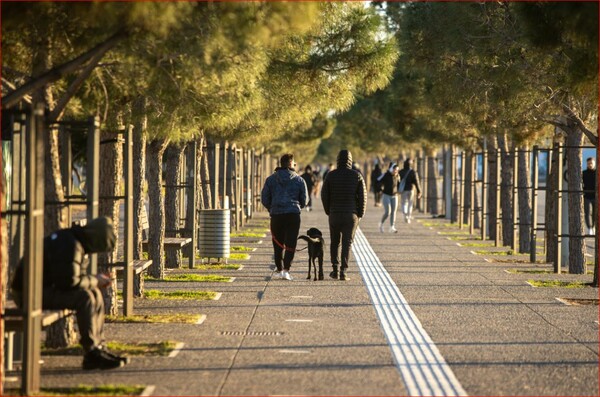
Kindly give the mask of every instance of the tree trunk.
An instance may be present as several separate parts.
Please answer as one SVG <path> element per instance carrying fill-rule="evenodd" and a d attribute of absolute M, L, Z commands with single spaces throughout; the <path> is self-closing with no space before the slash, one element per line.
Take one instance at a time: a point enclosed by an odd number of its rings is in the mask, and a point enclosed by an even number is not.
<path fill-rule="evenodd" d="M 497 148 L 497 139 L 495 136 L 488 139 L 488 191 L 487 198 L 489 226 L 488 230 L 489 232 L 489 240 L 496 240 L 496 223 L 498 220 L 499 214 L 496 213 L 497 200 L 498 198 L 496 194 L 496 188 L 499 182 L 497 179 L 497 156 L 496 152 Z"/>
<path fill-rule="evenodd" d="M 119 228 L 121 201 L 105 197 L 113 197 L 121 195 L 121 186 L 123 171 L 123 148 L 121 142 L 111 142 L 100 145 L 100 169 L 99 192 L 100 197 L 99 206 L 99 215 L 109 217 L 113 223 L 115 234 L 117 238 L 117 244 L 112 252 L 98 254 L 98 271 L 102 273 L 108 273 L 113 281 L 108 288 L 102 290 L 105 304 L 105 313 L 113 315 L 118 315 L 116 272 L 114 268 L 107 265 L 118 261 L 118 252 L 119 246 L 123 244 L 123 239 L 119 237 Z M 109 131 L 101 131 L 101 141 L 108 140 L 116 140 L 120 135 L 115 131 L 116 127 Z"/>
<path fill-rule="evenodd" d="M 500 196 L 502 213 L 502 238 L 504 246 L 511 246 L 513 241 L 512 205 L 512 196 L 513 174 L 514 169 L 513 162 L 513 157 L 509 147 L 508 140 L 506 134 L 500 134 L 498 137 L 498 144 L 502 152 L 501 161 L 501 198 Z"/>
<path fill-rule="evenodd" d="M 133 190 L 134 224 L 133 237 L 134 241 L 133 245 L 134 249 L 134 259 L 142 259 L 143 252 L 142 243 L 143 239 L 142 230 L 142 214 L 146 211 L 144 205 L 144 186 L 146 179 L 146 139 L 147 118 L 146 111 L 147 99 L 144 97 L 139 97 L 133 102 L 132 113 L 132 119 L 134 127 L 133 132 L 133 151 L 136 155 L 133 156 Z"/>
<path fill-rule="evenodd" d="M 557 188 L 557 176 L 556 174 L 558 165 L 556 152 L 552 152 L 550 166 L 546 180 L 545 215 L 545 232 L 546 254 L 546 262 L 551 263 L 556 263 L 557 257 L 557 241 L 555 237 L 556 232 L 557 204 L 557 194 L 554 192 Z"/>
<path fill-rule="evenodd" d="M 148 248 L 149 258 L 153 261 L 149 272 L 151 276 L 161 279 L 164 277 L 164 247 L 165 221 L 164 204 L 162 192 L 162 160 L 164 152 L 168 144 L 168 140 L 156 140 L 149 143 L 147 149 L 147 171 L 149 210 L 148 219 L 149 223 Z"/>
<path fill-rule="evenodd" d="M 439 213 L 439 208 L 440 200 L 438 187 L 439 179 L 437 152 L 438 151 L 434 150 L 429 153 L 427 168 L 428 166 L 427 194 L 427 206 L 429 213 L 433 216 L 437 216 Z"/>
<path fill-rule="evenodd" d="M 186 205 L 186 216 L 185 227 L 188 231 L 192 229 L 192 217 L 196 217 L 196 229 L 192 232 L 198 235 L 199 215 L 197 210 L 203 206 L 202 200 L 203 198 L 202 189 L 201 166 L 200 168 L 202 158 L 204 139 L 202 135 L 196 142 L 196 151 L 188 150 L 186 156 L 186 161 L 188 165 L 187 170 L 187 175 L 190 176 L 196 180 L 196 189 L 197 191 L 195 203 L 191 203 L 189 199 Z M 191 171 L 189 167 L 194 161 L 195 156 L 196 166 L 196 175 L 191 175 Z M 190 182 L 188 177 L 188 183 Z M 187 196 L 191 198 L 191 195 Z"/>
<path fill-rule="evenodd" d="M 212 209 L 212 197 L 211 190 L 210 177 L 209 162 L 208 155 L 203 155 L 201 159 L 201 181 L 203 201 L 203 209 Z M 203 148 L 203 153 L 207 154 L 208 152 L 206 144 Z M 216 191 L 215 194 L 219 194 Z"/>
<path fill-rule="evenodd" d="M 44 132 L 45 160 L 45 200 L 53 202 L 64 201 L 64 196 L 59 161 L 58 130 L 54 128 L 50 129 L 46 128 Z M 65 347 L 76 342 L 76 335 L 73 318 L 69 316 L 54 323 L 47 328 L 45 345 L 49 347 Z M 32 76 L 39 76 L 52 68 L 51 48 L 50 35 L 47 35 L 38 42 L 34 43 L 37 48 L 32 64 Z M 54 231 L 65 227 L 64 223 L 64 207 L 56 204 L 44 206 L 44 236 Z M 50 112 L 54 106 L 54 101 L 51 86 L 38 86 L 33 94 L 34 102 L 44 102 Z M 3 107 L 9 104 L 3 102 Z"/>
<path fill-rule="evenodd" d="M 568 203 L 569 233 L 572 236 L 584 236 L 584 230 L 582 221 L 583 207 L 583 195 L 577 191 L 582 191 L 582 148 L 570 148 L 566 150 L 567 160 L 567 176 L 569 183 Z M 585 257 L 586 251 L 585 240 L 581 237 L 569 237 L 569 273 L 574 274 L 586 274 L 586 262 Z M 575 147 L 583 145 L 583 132 L 578 128 L 574 126 L 567 134 L 567 146 Z"/>
<path fill-rule="evenodd" d="M 529 149 L 529 145 L 524 145 L 518 153 L 518 184 L 519 188 L 518 193 L 519 219 L 519 252 L 524 253 L 530 253 L 530 245 L 536 243 L 531 241 L 532 213 L 531 188 L 530 179 L 531 172 L 530 165 L 530 154 L 527 152 L 523 152 Z"/>
<path fill-rule="evenodd" d="M 165 151 L 166 170 L 165 183 L 165 217 L 166 237 L 180 237 L 180 233 L 174 232 L 174 230 L 179 230 L 181 225 L 180 220 L 180 205 L 184 204 L 180 202 L 180 188 L 175 186 L 181 185 L 181 178 L 183 154 L 185 150 L 186 144 L 170 144 Z M 180 250 L 167 250 L 165 265 L 168 268 L 180 268 L 182 260 Z"/>

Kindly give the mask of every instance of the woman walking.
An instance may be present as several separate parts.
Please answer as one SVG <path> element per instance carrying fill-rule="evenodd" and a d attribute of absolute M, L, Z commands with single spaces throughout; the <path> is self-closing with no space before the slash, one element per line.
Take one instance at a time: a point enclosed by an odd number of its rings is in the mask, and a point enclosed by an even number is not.
<path fill-rule="evenodd" d="M 403 168 L 400 172 L 401 181 L 399 189 L 402 199 L 402 208 L 406 223 L 410 223 L 412 219 L 412 212 L 414 204 L 415 189 L 417 193 L 417 198 L 421 198 L 421 189 L 417 172 L 412 168 L 413 164 L 413 160 L 409 158 L 405 160 Z"/>
<path fill-rule="evenodd" d="M 371 187 L 370 185 L 371 190 L 374 194 L 374 202 L 375 207 L 381 206 L 382 193 L 381 188 L 381 182 L 377 179 L 382 175 L 382 171 L 380 166 L 378 162 L 377 162 L 371 174 Z"/>
<path fill-rule="evenodd" d="M 396 213 L 398 205 L 398 189 L 399 181 L 398 168 L 397 164 L 392 162 L 388 170 L 377 179 L 383 186 L 382 203 L 383 201 L 384 213 L 379 226 L 380 232 L 384 233 L 384 223 L 389 215 L 390 221 L 390 226 L 389 230 L 392 234 L 398 232 L 395 226 L 396 217 Z"/>

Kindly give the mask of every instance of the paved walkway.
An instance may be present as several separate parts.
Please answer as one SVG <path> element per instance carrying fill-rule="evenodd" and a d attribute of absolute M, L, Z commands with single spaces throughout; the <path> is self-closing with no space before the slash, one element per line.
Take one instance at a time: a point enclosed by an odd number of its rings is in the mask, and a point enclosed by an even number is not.
<path fill-rule="evenodd" d="M 202 313 L 208 316 L 202 325 L 162 324 L 107 324 L 108 339 L 127 342 L 172 340 L 185 343 L 176 357 L 137 357 L 127 366 L 116 371 L 80 371 L 81 357 L 44 357 L 42 384 L 57 386 L 88 384 L 129 384 L 153 385 L 153 395 L 503 395 L 598 395 L 598 306 L 565 306 L 556 297 L 598 298 L 598 289 L 536 289 L 525 283 L 530 278 L 592 281 L 590 276 L 539 274 L 508 274 L 505 269 L 552 268 L 548 265 L 492 263 L 449 240 L 445 233 L 458 230 L 444 225 L 446 221 L 421 218 L 410 224 L 398 222 L 399 234 L 379 233 L 377 224 L 383 210 L 369 206 L 357 237 L 349 273 L 350 281 L 306 281 L 306 251 L 298 252 L 292 271 L 294 282 L 271 279 L 271 244 L 268 236 L 262 244 L 245 244 L 258 248 L 240 270 L 211 272 L 236 277 L 234 283 L 147 283 L 145 288 L 162 289 L 214 290 L 224 293 L 218 301 L 163 301 L 136 300 L 137 313 Z M 303 213 L 301 231 L 313 226 L 322 229 L 329 243 L 327 219 L 316 199 L 316 211 Z M 268 218 L 261 212 L 250 223 L 256 227 Z M 182 268 L 175 273 L 191 272 Z"/>

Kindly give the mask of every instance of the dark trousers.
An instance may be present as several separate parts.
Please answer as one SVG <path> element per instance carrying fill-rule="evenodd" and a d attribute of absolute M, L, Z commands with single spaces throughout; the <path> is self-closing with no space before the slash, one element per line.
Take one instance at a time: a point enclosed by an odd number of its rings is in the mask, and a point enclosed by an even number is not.
<path fill-rule="evenodd" d="M 103 330 L 104 322 L 104 300 L 101 292 L 99 288 L 62 290 L 50 287 L 44 287 L 43 296 L 43 309 L 53 310 L 70 309 L 75 311 L 80 335 L 80 342 L 85 352 L 89 352 L 92 348 L 100 346 L 104 341 L 104 334 Z"/>
<path fill-rule="evenodd" d="M 331 241 L 330 251 L 331 253 L 331 263 L 334 265 L 340 265 L 340 255 L 339 251 L 340 241 L 341 239 L 341 269 L 346 269 L 348 265 L 350 248 L 352 244 L 355 232 L 358 225 L 358 216 L 353 213 L 331 213 L 329 216 L 329 221 Z"/>
<path fill-rule="evenodd" d="M 585 221 L 587 228 L 593 228 L 595 227 L 596 217 L 596 212 L 595 199 L 591 199 L 587 198 L 584 197 L 584 207 Z"/>
<path fill-rule="evenodd" d="M 295 254 L 295 250 L 299 233 L 301 219 L 299 214 L 290 214 L 271 215 L 270 226 L 273 239 L 274 255 L 274 260 L 278 271 L 282 271 L 282 269 L 289 270 Z M 285 246 L 285 254 L 282 246 Z"/>

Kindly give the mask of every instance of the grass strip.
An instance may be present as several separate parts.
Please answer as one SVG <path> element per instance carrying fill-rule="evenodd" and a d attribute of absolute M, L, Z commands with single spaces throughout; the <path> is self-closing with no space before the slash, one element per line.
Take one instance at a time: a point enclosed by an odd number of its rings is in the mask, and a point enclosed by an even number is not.
<path fill-rule="evenodd" d="M 578 281 L 572 282 L 553 280 L 528 280 L 528 283 L 535 287 L 542 288 L 554 288 L 558 287 L 563 288 L 583 288 L 587 285 L 582 282 Z"/>
<path fill-rule="evenodd" d="M 230 234 L 230 237 L 234 237 L 232 238 L 239 237 L 245 237 L 262 238 L 266 237 L 266 234 L 264 233 L 252 232 L 234 232 Z"/>
<path fill-rule="evenodd" d="M 443 235 L 452 236 L 456 235 L 457 236 L 461 235 L 464 236 L 470 236 L 470 233 L 465 231 L 447 232 L 447 231 L 445 232 L 438 232 L 438 234 Z"/>
<path fill-rule="evenodd" d="M 146 290 L 144 293 L 144 297 L 151 300 L 163 299 L 174 300 L 211 300 L 216 299 L 217 293 L 212 291 L 171 291 L 167 292 L 156 290 Z"/>
<path fill-rule="evenodd" d="M 235 260 L 248 260 L 250 257 L 250 255 L 245 253 L 231 253 L 230 255 L 230 259 Z"/>
<path fill-rule="evenodd" d="M 174 275 L 166 276 L 162 279 L 158 279 L 151 276 L 145 276 L 144 280 L 152 282 L 231 282 L 231 277 L 227 277 L 218 275 L 210 275 L 188 274 L 178 274 Z"/>
<path fill-rule="evenodd" d="M 39 393 L 33 395 L 46 396 L 132 396 L 139 395 L 144 391 L 145 387 L 140 385 L 116 385 L 108 384 L 97 386 L 79 385 L 75 387 L 45 387 L 40 389 Z M 20 395 L 20 391 L 17 389 L 5 389 L 5 395 Z"/>
<path fill-rule="evenodd" d="M 254 249 L 254 248 L 242 246 L 232 246 L 231 249 L 233 251 L 244 252 L 253 251 Z"/>
<path fill-rule="evenodd" d="M 481 242 L 483 243 L 459 243 L 464 247 L 489 247 L 493 245 L 493 243 L 487 243 Z"/>
<path fill-rule="evenodd" d="M 494 258 L 493 261 L 499 263 L 534 263 L 532 262 L 531 262 L 527 259 L 508 259 L 498 258 Z M 535 263 L 546 263 L 546 261 L 544 260 L 536 260 Z"/>
<path fill-rule="evenodd" d="M 195 324 L 199 321 L 202 315 L 198 314 L 164 314 L 162 315 L 143 315 L 121 316 L 117 316 L 109 315 L 105 316 L 105 321 L 108 323 L 172 323 Z"/>
<path fill-rule="evenodd" d="M 107 348 L 115 354 L 129 356 L 166 356 L 175 349 L 177 342 L 171 341 L 162 341 L 164 342 L 150 343 L 133 343 L 111 342 L 107 342 Z M 83 355 L 83 348 L 78 344 L 62 348 L 57 348 L 53 349 L 42 347 L 42 354 L 53 356 L 74 356 Z"/>
<path fill-rule="evenodd" d="M 210 263 L 206 264 L 198 264 L 194 266 L 194 269 L 205 270 L 236 270 L 240 269 L 242 265 L 238 264 L 213 263 Z"/>
<path fill-rule="evenodd" d="M 483 255 L 503 255 L 507 256 L 510 255 L 514 255 L 514 251 L 513 250 L 503 251 L 498 251 L 480 250 L 476 250 L 472 252 L 475 252 L 476 254 Z"/>
<path fill-rule="evenodd" d="M 530 269 L 522 269 L 524 270 L 516 269 L 509 269 L 505 270 L 509 273 L 514 274 L 549 274 L 554 272 L 552 270 L 536 269 L 538 270 Z"/>

